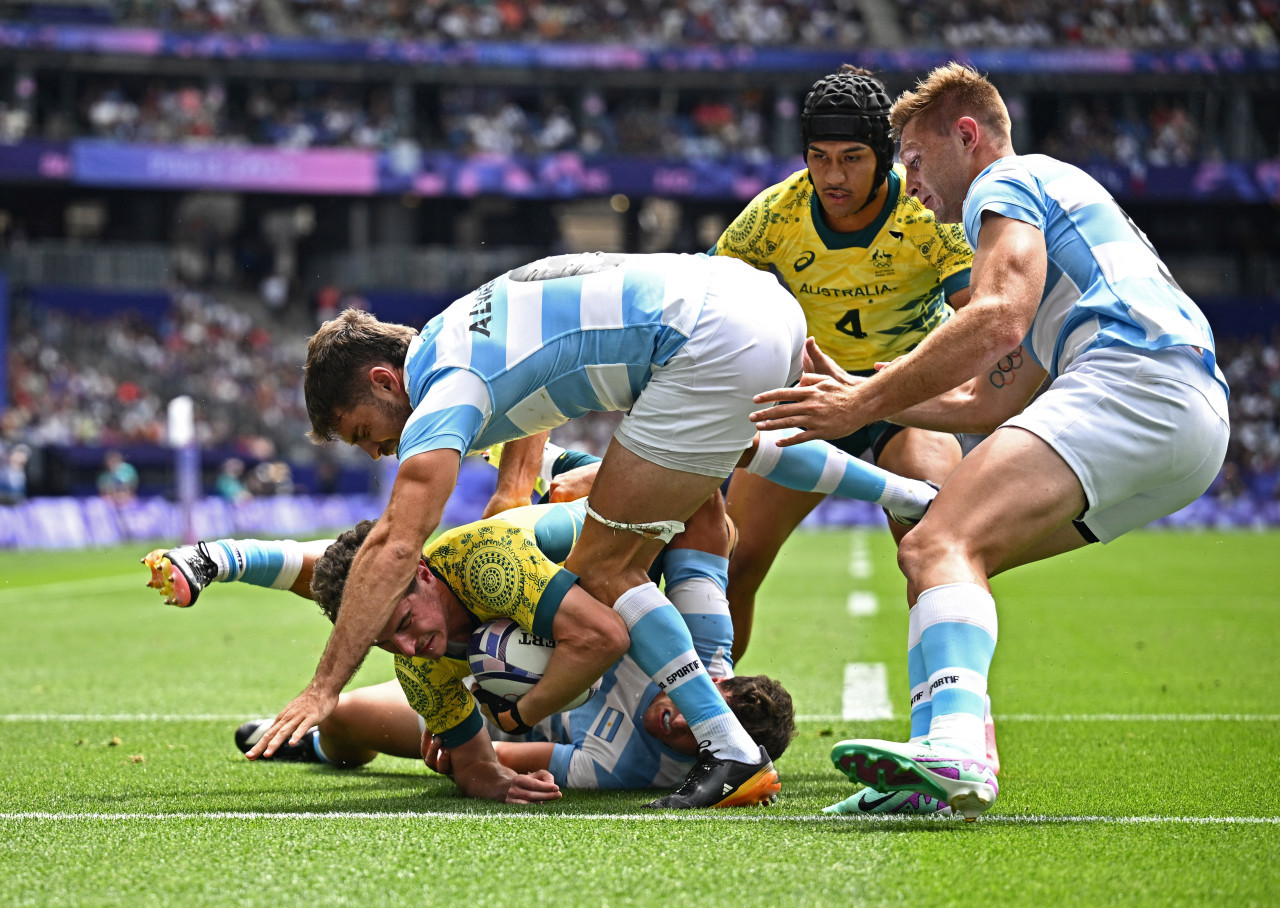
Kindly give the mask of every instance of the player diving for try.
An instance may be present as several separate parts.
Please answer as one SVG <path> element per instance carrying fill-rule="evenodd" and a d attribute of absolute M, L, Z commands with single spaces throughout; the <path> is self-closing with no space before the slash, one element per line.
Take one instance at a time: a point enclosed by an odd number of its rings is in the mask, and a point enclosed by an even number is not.
<path fill-rule="evenodd" d="M 388 506 L 354 561 L 344 603 L 315 676 L 247 754 L 251 759 L 270 754 L 287 741 L 295 742 L 334 709 L 339 692 L 393 614 L 457 480 L 461 455 L 552 428 L 585 411 L 627 411 L 605 455 L 585 509 L 588 517 L 564 567 L 592 597 L 613 608 L 628 629 L 631 657 L 676 703 L 703 747 L 683 786 L 648 806 L 672 808 L 719 807 L 771 803 L 781 787 L 771 761 L 729 709 L 700 660 L 679 613 L 646 573 L 658 552 L 741 461 L 756 431 L 747 419 L 755 392 L 799 378 L 805 326 L 796 302 L 772 278 L 732 259 L 702 256 L 586 254 L 548 258 L 501 275 L 450 306 L 419 331 L 350 309 L 321 327 L 309 343 L 304 386 L 314 439 L 340 438 L 376 457 L 396 452 L 400 463 Z M 495 724 L 509 732 L 526 727 L 516 707 L 494 713 Z M 879 477 L 874 498 L 888 488 Z"/>
<path fill-rule="evenodd" d="M 599 693 L 581 707 L 546 717 L 523 736 L 502 735 L 489 721 L 481 728 L 475 703 L 462 685 L 470 670 L 455 644 L 440 658 L 418 655 L 422 622 L 412 618 L 404 631 L 388 626 L 378 644 L 395 654 L 398 680 L 343 693 L 334 712 L 296 744 L 278 749 L 273 758 L 358 767 L 380 752 L 415 758 L 421 753 L 430 767 L 452 775 L 466 794 L 530 804 L 559 797 L 561 788 L 662 788 L 677 783 L 693 764 L 698 744 L 674 703 L 625 656 L 606 670 Z M 465 638 L 492 613 L 489 588 L 472 584 L 477 559 L 489 568 L 518 554 L 526 572 L 544 575 L 547 583 L 523 584 L 521 595 L 539 596 L 513 612 L 531 628 L 546 626 L 545 614 L 554 611 L 556 577 L 565 573 L 553 563 L 567 555 L 584 518 L 583 502 L 525 507 L 445 533 L 425 548 L 423 558 L 444 609 L 444 625 L 458 630 L 449 640 L 465 649 Z M 796 730 L 790 698 L 780 684 L 764 676 L 734 677 L 728 657 L 732 631 L 723 592 L 727 567 L 728 533 L 724 524 L 707 524 L 704 508 L 691 521 L 690 529 L 663 552 L 662 567 L 670 597 L 691 630 L 697 651 L 737 716 L 774 759 L 781 755 Z M 223 540 L 150 553 L 143 561 L 152 567 L 151 586 L 161 589 L 174 604 L 189 605 L 214 581 L 237 581 L 283 589 L 318 600 L 328 617 L 336 617 L 352 559 L 373 525 L 366 521 L 334 542 Z M 256 720 L 237 729 L 236 744 L 248 751 L 271 720 Z M 411 589 L 409 615 L 425 593 Z"/>

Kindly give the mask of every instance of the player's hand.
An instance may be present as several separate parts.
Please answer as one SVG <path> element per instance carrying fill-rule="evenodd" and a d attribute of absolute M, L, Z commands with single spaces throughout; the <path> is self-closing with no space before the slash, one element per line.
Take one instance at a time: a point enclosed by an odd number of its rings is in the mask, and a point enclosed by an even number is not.
<path fill-rule="evenodd" d="M 309 729 L 330 715 L 338 703 L 338 694 L 318 690 L 309 686 L 281 712 L 256 744 L 245 755 L 250 760 L 271 756 L 287 741 L 291 744 L 298 744 Z"/>
<path fill-rule="evenodd" d="M 540 803 L 561 798 L 562 794 L 552 775 L 548 770 L 540 769 L 531 773 L 514 775 L 511 781 L 505 801 L 511 804 L 527 804 Z"/>
<path fill-rule="evenodd" d="M 429 729 L 423 732 L 422 743 L 422 754 L 425 765 L 429 768 L 438 773 L 448 776 L 452 776 L 452 768 L 450 751 L 442 745 L 439 736 L 432 734 Z"/>
<path fill-rule="evenodd" d="M 601 464 L 597 462 L 572 469 L 553 477 L 550 483 L 549 498 L 550 502 L 566 502 L 588 497 Z"/>
<path fill-rule="evenodd" d="M 482 513 L 482 519 L 486 519 L 504 511 L 514 508 L 528 506 L 531 502 L 531 497 L 527 495 L 512 495 L 499 488 L 490 498 Z"/>
<path fill-rule="evenodd" d="M 775 404 L 753 413 L 749 417 L 760 431 L 794 428 L 800 429 L 800 433 L 778 440 L 778 446 L 784 447 L 811 440 L 840 438 L 850 434 L 866 424 L 857 413 L 856 390 L 867 379 L 850 375 L 820 349 L 813 338 L 809 338 L 804 349 L 806 372 L 797 386 L 765 392 L 754 397 L 756 404 Z"/>

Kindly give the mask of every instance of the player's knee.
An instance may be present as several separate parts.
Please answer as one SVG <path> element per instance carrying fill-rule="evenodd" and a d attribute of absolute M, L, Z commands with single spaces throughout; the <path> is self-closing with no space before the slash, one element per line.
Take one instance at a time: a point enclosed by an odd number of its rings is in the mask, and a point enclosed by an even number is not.
<path fill-rule="evenodd" d="M 915 527 L 903 536 L 898 545 L 897 558 L 899 568 L 911 587 L 915 587 L 922 574 L 931 566 L 937 563 L 946 547 L 945 541 L 937 534 L 930 532 L 929 528 L 922 524 Z"/>
<path fill-rule="evenodd" d="M 588 651 L 600 655 L 603 659 L 606 653 L 610 662 L 615 661 L 623 656 L 630 647 L 629 633 L 623 619 L 615 611 L 608 611 L 601 621 L 594 622 L 589 632 Z"/>

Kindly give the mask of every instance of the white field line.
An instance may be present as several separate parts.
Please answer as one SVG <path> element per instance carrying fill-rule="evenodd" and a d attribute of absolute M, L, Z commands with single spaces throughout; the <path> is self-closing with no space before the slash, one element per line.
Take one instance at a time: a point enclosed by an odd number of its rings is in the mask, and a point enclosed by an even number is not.
<path fill-rule="evenodd" d="M 365 820 L 419 820 L 424 819 L 469 820 L 478 822 L 579 820 L 584 819 L 629 822 L 682 822 L 817 823 L 960 823 L 958 818 L 930 818 L 895 816 L 857 817 L 853 816 L 748 814 L 719 811 L 691 813 L 625 813 L 615 814 L 532 812 L 489 814 L 448 811 L 362 812 L 355 811 L 303 812 L 296 813 L 235 811 L 199 812 L 59 812 L 31 811 L 0 813 L 0 821 L 97 822 L 176 820 L 275 820 L 298 821 Z M 1280 825 L 1280 817 L 1190 816 L 1105 816 L 985 815 L 980 824 L 1043 825 L 1097 824 L 1104 825 Z"/>
<path fill-rule="evenodd" d="M 997 714 L 993 715 L 996 721 L 1035 722 L 1255 722 L 1280 723 L 1280 715 L 1270 714 L 1064 714 L 1057 715 L 1041 714 Z M 843 721 L 846 717 L 839 715 L 804 714 L 795 716 L 797 722 L 828 722 Z"/>
<path fill-rule="evenodd" d="M 850 576 L 857 580 L 865 580 L 871 578 L 873 571 L 867 533 L 863 531 L 855 531 L 852 535 L 848 569 Z"/>
<path fill-rule="evenodd" d="M 842 719 L 846 721 L 888 719 L 895 717 L 888 691 L 887 669 L 884 663 L 850 663 L 845 665 L 842 698 Z"/>
<path fill-rule="evenodd" d="M 1280 715 L 1256 714 L 1068 714 L 1058 715 L 1036 714 L 995 714 L 996 721 L 1059 722 L 1259 722 L 1280 723 Z M 0 714 L 0 722 L 166 722 L 170 723 L 193 722 L 242 722 L 248 717 L 266 716 L 268 709 L 251 715 L 251 710 L 236 714 L 72 714 L 68 713 L 14 714 Z M 795 717 L 798 722 L 828 722 L 851 721 L 840 715 L 802 714 Z"/>
<path fill-rule="evenodd" d="M 876 614 L 878 610 L 878 599 L 874 593 L 863 591 L 853 591 L 848 596 L 846 605 L 847 613 L 852 617 L 868 617 Z"/>

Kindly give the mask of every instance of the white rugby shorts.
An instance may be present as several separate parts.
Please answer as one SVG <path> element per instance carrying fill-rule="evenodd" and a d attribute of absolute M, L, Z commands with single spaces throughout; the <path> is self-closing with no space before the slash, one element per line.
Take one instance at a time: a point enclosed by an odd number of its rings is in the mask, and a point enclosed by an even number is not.
<path fill-rule="evenodd" d="M 713 272 L 701 316 L 686 344 L 665 365 L 658 367 L 615 433 L 614 438 L 635 455 L 669 469 L 723 478 L 729 475 L 756 432 L 748 415 L 759 407 L 752 401 L 755 394 L 793 384 L 800 378 L 807 323 L 798 304 L 773 276 L 732 257 L 711 257 Z"/>
<path fill-rule="evenodd" d="M 1147 352 L 1118 346 L 1089 351 L 1076 359 L 1049 387 L 1020 414 L 1003 423 L 1030 431 L 1050 445 L 1068 464 L 1082 484 L 1088 504 L 1079 521 L 1103 543 L 1182 508 L 1203 494 L 1216 476 L 1224 460 L 1229 434 L 1226 393 L 1203 366 L 1196 348 L 1182 346 Z"/>

